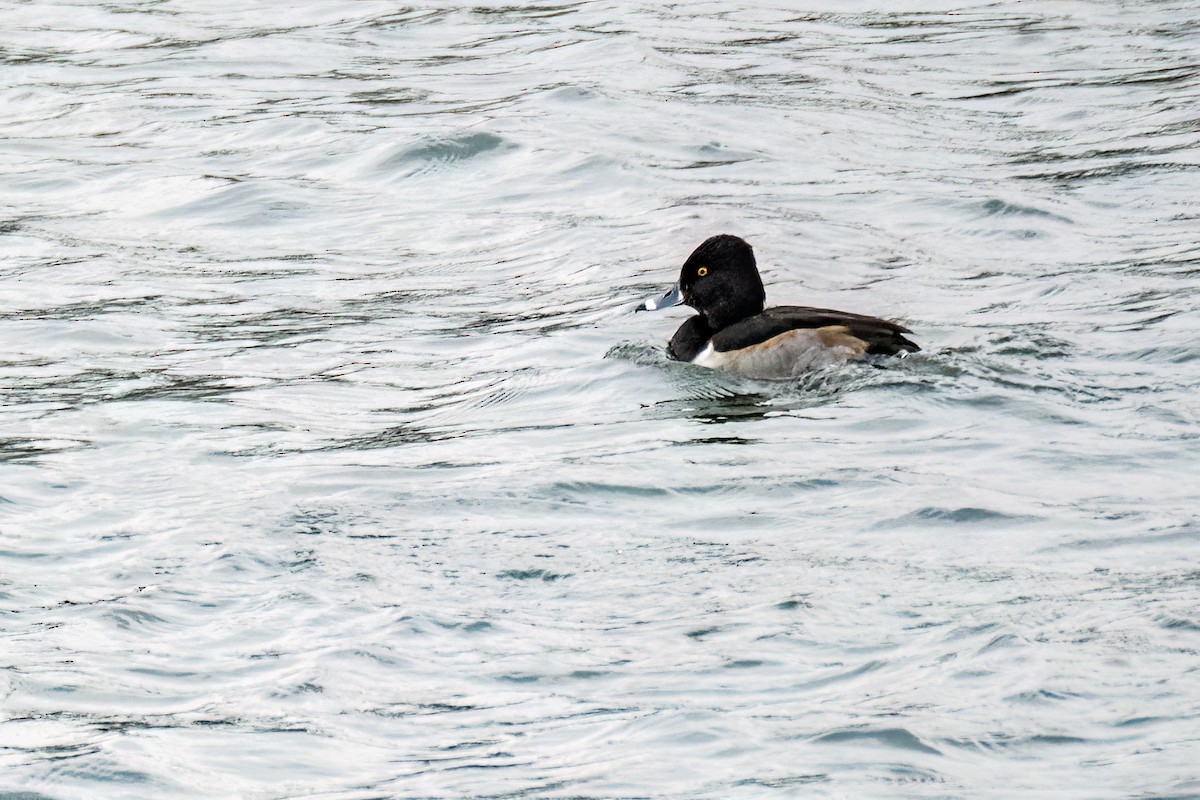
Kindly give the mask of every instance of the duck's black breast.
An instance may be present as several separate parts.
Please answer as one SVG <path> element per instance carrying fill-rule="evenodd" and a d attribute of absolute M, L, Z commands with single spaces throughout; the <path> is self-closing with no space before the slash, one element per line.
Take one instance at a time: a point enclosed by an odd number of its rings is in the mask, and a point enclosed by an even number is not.
<path fill-rule="evenodd" d="M 789 331 L 837 326 L 844 327 L 849 334 L 865 343 L 867 354 L 893 355 L 903 352 L 916 352 L 921 348 L 902 334 L 911 332 L 902 325 L 879 318 L 828 309 L 794 306 L 776 306 L 716 331 L 712 331 L 700 315 L 690 318 L 677 330 L 667 350 L 673 359 L 692 361 L 710 342 L 716 352 L 730 352 L 758 345 Z"/>
<path fill-rule="evenodd" d="M 704 317 L 699 314 L 686 320 L 677 330 L 668 344 L 668 355 L 673 359 L 681 361 L 691 361 L 706 347 L 713 332 L 707 324 Z"/>

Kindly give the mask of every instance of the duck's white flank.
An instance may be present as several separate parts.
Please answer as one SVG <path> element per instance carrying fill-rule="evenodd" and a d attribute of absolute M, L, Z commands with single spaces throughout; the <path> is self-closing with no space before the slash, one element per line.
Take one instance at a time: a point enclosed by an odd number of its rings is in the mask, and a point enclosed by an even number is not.
<path fill-rule="evenodd" d="M 737 350 L 725 352 L 716 351 L 711 342 L 690 362 L 700 366 L 731 371 L 752 378 L 782 378 L 793 377 L 824 367 L 861 359 L 865 356 L 868 346 L 866 342 L 853 336 L 845 326 L 827 326 L 820 328 L 799 329 L 785 332 L 758 344 Z"/>

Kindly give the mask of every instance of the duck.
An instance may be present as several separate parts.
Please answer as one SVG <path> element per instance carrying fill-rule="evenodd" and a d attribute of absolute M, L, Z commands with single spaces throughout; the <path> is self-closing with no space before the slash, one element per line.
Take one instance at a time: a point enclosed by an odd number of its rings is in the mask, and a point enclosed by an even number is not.
<path fill-rule="evenodd" d="M 664 294 L 644 301 L 636 310 L 653 311 L 685 304 L 698 313 L 682 323 L 668 343 L 667 354 L 672 359 L 761 379 L 787 379 L 826 367 L 861 361 L 871 356 L 905 356 L 922 348 L 904 335 L 913 333 L 901 324 L 876 317 L 828 309 L 788 305 L 765 308 L 765 291 L 751 245 L 736 235 L 724 234 L 711 237 L 698 246 L 683 264 L 678 282 Z"/>

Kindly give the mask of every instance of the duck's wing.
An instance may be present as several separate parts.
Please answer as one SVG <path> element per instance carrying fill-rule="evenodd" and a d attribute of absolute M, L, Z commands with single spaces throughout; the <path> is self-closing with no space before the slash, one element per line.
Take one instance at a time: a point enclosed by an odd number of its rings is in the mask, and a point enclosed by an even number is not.
<path fill-rule="evenodd" d="M 712 337 L 712 343 L 716 351 L 726 352 L 753 346 L 792 330 L 837 326 L 845 329 L 849 334 L 865 343 L 867 354 L 894 355 L 898 353 L 919 351 L 920 347 L 903 335 L 912 332 L 900 324 L 874 317 L 827 309 L 795 306 L 777 306 L 723 329 Z"/>

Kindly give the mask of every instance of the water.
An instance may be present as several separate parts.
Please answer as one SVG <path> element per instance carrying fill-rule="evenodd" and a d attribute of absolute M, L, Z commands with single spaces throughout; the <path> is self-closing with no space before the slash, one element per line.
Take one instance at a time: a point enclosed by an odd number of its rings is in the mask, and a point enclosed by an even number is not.
<path fill-rule="evenodd" d="M 0 253 L 0 798 L 756 797 L 1200 797 L 1200 588 L 1197 472 L 1200 134 L 1200 18 L 1190 2 L 1066 2 L 888 6 L 602 3 L 398 7 L 389 3 L 0 3 Z M 693 246 L 722 231 L 754 243 L 772 301 L 828 306 L 904 320 L 925 351 L 886 367 L 821 372 L 797 383 L 754 382 L 668 362 L 662 349 L 683 313 L 631 314 L 635 302 L 668 286 Z"/>

